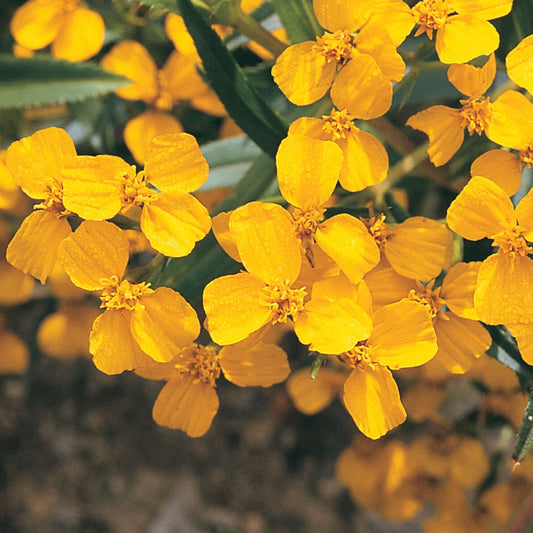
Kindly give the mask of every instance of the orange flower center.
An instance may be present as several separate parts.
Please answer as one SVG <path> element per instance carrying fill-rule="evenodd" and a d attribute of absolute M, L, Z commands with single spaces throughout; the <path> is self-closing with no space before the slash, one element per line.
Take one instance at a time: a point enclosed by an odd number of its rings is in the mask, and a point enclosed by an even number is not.
<path fill-rule="evenodd" d="M 489 97 L 479 97 L 466 100 L 459 100 L 463 107 L 460 113 L 462 117 L 462 127 L 467 129 L 471 136 L 475 130 L 477 134 L 481 135 L 488 126 L 492 116 L 492 105 Z"/>
<path fill-rule="evenodd" d="M 433 31 L 436 31 L 440 29 L 445 25 L 447 17 L 454 10 L 448 7 L 448 0 L 422 0 L 415 5 L 411 10 L 411 12 L 416 24 L 420 25 L 415 34 L 415 37 L 420 35 L 426 33 L 429 39 L 433 39 Z"/>
<path fill-rule="evenodd" d="M 325 209 L 319 208 L 313 208 L 305 211 L 295 207 L 292 212 L 294 229 L 297 237 L 300 241 L 305 255 L 311 267 L 315 267 L 314 252 L 313 254 L 314 237 L 319 224 L 323 219 Z"/>
<path fill-rule="evenodd" d="M 300 289 L 291 289 L 289 281 L 286 281 L 282 286 L 276 286 L 266 285 L 262 290 L 263 304 L 271 310 L 273 315 L 272 320 L 272 325 L 281 322 L 287 322 L 289 316 L 295 320 L 298 314 L 303 310 L 304 304 L 304 300 L 307 294 L 305 287 Z"/>
<path fill-rule="evenodd" d="M 155 292 L 150 288 L 150 284 L 144 282 L 137 284 L 133 284 L 126 280 L 119 281 L 118 276 L 114 275 L 109 278 L 102 279 L 101 282 L 104 287 L 100 297 L 102 302 L 100 307 L 115 310 L 124 309 L 129 311 L 133 311 L 140 305 L 139 298 L 143 295 Z"/>
<path fill-rule="evenodd" d="M 58 219 L 72 214 L 72 212 L 67 210 L 64 206 L 62 201 L 63 193 L 62 184 L 57 180 L 53 178 L 45 178 L 45 197 L 42 202 L 34 206 L 34 209 L 40 209 L 52 212 Z"/>
<path fill-rule="evenodd" d="M 493 245 L 499 248 L 498 253 L 509 253 L 513 256 L 518 255 L 523 257 L 533 252 L 533 248 L 528 245 L 524 237 L 523 238 L 524 229 L 517 225 L 518 226 L 513 226 L 495 235 L 493 239 Z"/>
<path fill-rule="evenodd" d="M 417 302 L 425 306 L 431 318 L 435 319 L 441 312 L 441 316 L 444 316 L 441 311 L 446 302 L 440 297 L 441 286 L 433 290 L 434 280 L 429 283 L 425 286 L 417 280 L 416 282 L 417 288 L 410 291 L 407 299 Z"/>
<path fill-rule="evenodd" d="M 358 130 L 353 123 L 354 118 L 345 109 L 341 111 L 332 110 L 331 114 L 322 116 L 323 122 L 322 129 L 325 134 L 330 136 L 332 141 L 337 141 L 341 139 L 345 139 L 348 133 Z"/>
<path fill-rule="evenodd" d="M 383 250 L 386 242 L 391 232 L 388 225 L 385 221 L 386 217 L 384 214 L 380 214 L 380 215 L 369 218 L 365 218 L 361 219 L 366 226 L 370 234 L 374 239 L 380 250 Z"/>
<path fill-rule="evenodd" d="M 368 340 L 364 340 L 358 342 L 352 349 L 340 355 L 340 358 L 350 366 L 354 368 L 361 367 L 366 367 L 375 368 L 377 363 L 373 362 L 373 349 Z"/>
<path fill-rule="evenodd" d="M 148 180 L 146 174 L 142 171 L 138 173 L 135 172 L 135 167 L 132 165 L 131 170 L 127 175 L 123 176 L 124 180 L 122 187 L 122 199 L 123 211 L 127 211 L 132 207 L 136 205 L 141 206 L 149 202 L 157 197 L 157 192 L 149 186 Z"/>
<path fill-rule="evenodd" d="M 202 345 L 194 344 L 192 346 L 181 349 L 177 356 L 178 360 L 174 365 L 180 375 L 192 378 L 195 383 L 202 382 L 213 387 L 216 385 L 216 380 L 219 378 L 221 371 L 217 358 L 217 353 L 215 347 L 206 347 Z"/>
<path fill-rule="evenodd" d="M 321 37 L 317 37 L 316 42 L 313 48 L 313 52 L 323 56 L 328 63 L 335 62 L 341 68 L 351 57 L 354 47 L 353 40 L 350 34 L 341 30 L 338 30 L 333 33 L 325 32 Z"/>
<path fill-rule="evenodd" d="M 519 156 L 522 163 L 532 169 L 533 165 L 533 142 L 531 143 L 530 143 L 528 147 L 523 150 L 519 150 Z"/>
<path fill-rule="evenodd" d="M 79 0 L 61 0 L 61 5 L 63 13 L 65 14 L 69 13 L 73 11 L 77 8 L 79 4 Z"/>
<path fill-rule="evenodd" d="M 159 93 L 154 102 L 154 106 L 159 110 L 167 111 L 171 110 L 174 104 L 172 96 L 168 88 L 168 84 L 167 79 L 163 71 L 158 71 L 158 79 Z"/>

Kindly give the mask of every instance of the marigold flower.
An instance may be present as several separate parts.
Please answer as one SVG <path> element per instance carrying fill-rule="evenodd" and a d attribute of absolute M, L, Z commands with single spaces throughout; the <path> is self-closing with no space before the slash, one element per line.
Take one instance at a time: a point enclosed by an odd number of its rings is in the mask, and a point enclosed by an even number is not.
<path fill-rule="evenodd" d="M 531 94 L 533 94 L 533 35 L 529 35 L 523 39 L 515 48 L 510 51 L 506 57 L 506 67 L 508 76 L 518 85 L 525 88 Z"/>
<path fill-rule="evenodd" d="M 10 23 L 11 33 L 19 45 L 30 50 L 38 50 L 51 44 L 51 52 L 56 57 L 73 61 L 83 61 L 97 54 L 103 45 L 105 28 L 103 19 L 97 12 L 87 9 L 80 0 L 30 0 L 17 9 Z"/>
<path fill-rule="evenodd" d="M 151 142 L 144 170 L 137 173 L 135 168 L 117 156 L 102 155 L 98 156 L 79 156 L 63 169 L 64 199 L 65 204 L 87 220 L 102 220 L 111 218 L 120 212 L 124 213 L 136 206 L 142 207 L 140 218 L 141 229 L 156 250 L 168 256 L 180 257 L 189 254 L 196 242 L 204 237 L 210 229 L 211 222 L 206 208 L 189 193 L 207 181 L 208 166 L 194 137 L 185 133 L 160 135 Z"/>
<path fill-rule="evenodd" d="M 521 201 L 515 210 L 511 201 L 504 191 L 497 185 L 484 177 L 474 176 L 448 208 L 447 221 L 450 228 L 464 238 L 475 241 L 487 237 L 493 240 L 493 246 L 498 247 L 498 251 L 483 261 L 479 270 L 474 298 L 474 304 L 480 320 L 489 324 L 519 324 L 533 321 L 533 262 L 528 256 L 533 250 L 527 243 L 533 241 L 533 191 L 529 192 Z"/>
<path fill-rule="evenodd" d="M 34 207 L 35 211 L 26 217 L 7 248 L 6 258 L 14 267 L 37 278 L 44 283 L 52 271 L 56 261 L 57 248 L 60 242 L 73 232 L 66 218 L 73 213 L 63 205 L 63 186 L 61 173 L 65 165 L 77 155 L 73 142 L 64 130 L 57 128 L 48 128 L 39 131 L 28 137 L 11 144 L 6 153 L 6 163 L 14 179 L 28 196 L 42 201 Z"/>
<path fill-rule="evenodd" d="M 162 362 L 170 361 L 180 348 L 193 342 L 199 334 L 200 326 L 195 312 L 177 292 L 165 287 L 153 289 L 146 283 L 133 284 L 123 277 L 129 257 L 127 237 L 114 225 L 105 221 L 84 221 L 72 235 L 61 244 L 58 252 L 61 263 L 75 285 L 90 291 L 101 291 L 101 307 L 106 309 L 94 322 L 90 338 L 89 350 L 98 369 L 108 374 L 115 374 L 149 364 L 150 358 Z"/>
<path fill-rule="evenodd" d="M 344 109 L 358 118 L 367 119 L 379 117 L 389 109 L 392 99 L 392 86 L 389 80 L 398 81 L 403 77 L 405 66 L 389 34 L 380 24 L 368 22 L 372 11 L 372 3 L 367 1 L 362 2 L 355 0 L 340 3 L 329 0 L 314 0 L 313 5 L 318 21 L 328 31 L 314 41 L 308 41 L 290 46 L 278 58 L 272 70 L 274 80 L 288 99 L 296 105 L 305 105 L 313 103 L 323 97 L 331 87 L 331 98 L 337 108 Z"/>
<path fill-rule="evenodd" d="M 168 381 L 160 393 L 153 407 L 153 419 L 160 425 L 174 429 L 181 429 L 191 437 L 201 437 L 207 432 L 218 409 L 219 402 L 216 390 L 216 382 L 222 371 L 228 380 L 239 386 L 258 386 L 267 387 L 285 380 L 290 371 L 285 352 L 277 346 L 260 342 L 254 344 L 246 341 L 222 348 L 219 352 L 213 347 L 195 344 L 179 349 L 172 361 L 165 363 L 151 362 L 149 366 L 137 369 L 136 374 L 149 379 L 159 379 Z"/>
<path fill-rule="evenodd" d="M 512 7 L 512 0 L 485 0 L 481 2 L 474 0 L 420 0 L 411 10 L 415 24 L 419 26 L 414 36 L 426 33 L 429 38 L 433 39 L 433 32 L 436 32 L 436 50 L 441 63 L 465 63 L 479 56 L 492 54 L 499 45 L 499 35 L 495 28 L 488 21 L 508 14 Z"/>

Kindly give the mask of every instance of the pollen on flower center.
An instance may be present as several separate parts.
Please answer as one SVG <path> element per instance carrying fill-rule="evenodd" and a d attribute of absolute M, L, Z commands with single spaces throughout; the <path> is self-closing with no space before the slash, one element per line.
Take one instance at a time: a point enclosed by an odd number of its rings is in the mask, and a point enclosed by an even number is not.
<path fill-rule="evenodd" d="M 519 150 L 519 157 L 522 163 L 532 169 L 533 165 L 533 142 L 531 143 L 530 143 L 528 147 L 523 150 Z"/>
<path fill-rule="evenodd" d="M 425 32 L 428 36 L 429 40 L 433 38 L 433 31 L 441 29 L 444 25 L 448 15 L 454 10 L 448 7 L 448 0 L 422 0 L 415 5 L 411 10 L 413 16 L 416 24 L 420 25 L 415 34 L 415 37 L 420 35 Z"/>
<path fill-rule="evenodd" d="M 217 358 L 216 348 L 212 347 L 207 347 L 202 345 L 194 344 L 192 346 L 181 349 L 178 355 L 178 361 L 174 366 L 183 377 L 191 377 L 195 383 L 202 382 L 214 387 L 220 375 L 221 371 Z"/>
<path fill-rule="evenodd" d="M 263 303 L 273 312 L 272 321 L 272 325 L 281 322 L 286 322 L 289 316 L 295 319 L 304 306 L 304 302 L 307 292 L 305 288 L 291 290 L 289 280 L 282 285 L 278 286 L 267 285 L 262 289 Z"/>
<path fill-rule="evenodd" d="M 63 188 L 61 183 L 57 180 L 53 178 L 46 178 L 45 182 L 46 196 L 41 203 L 35 205 L 34 209 L 41 209 L 52 212 L 54 214 L 59 218 L 72 214 L 72 212 L 66 209 L 63 204 Z"/>
<path fill-rule="evenodd" d="M 295 207 L 292 213 L 293 217 L 293 223 L 296 235 L 301 241 L 312 241 L 319 224 L 323 219 L 325 209 L 319 208 L 312 208 L 307 210 L 303 210 Z"/>
<path fill-rule="evenodd" d="M 335 141 L 346 138 L 348 132 L 352 132 L 357 129 L 353 123 L 354 118 L 345 109 L 341 111 L 332 110 L 331 114 L 322 116 L 323 122 L 322 129 L 324 133 L 330 136 L 332 141 Z"/>
<path fill-rule="evenodd" d="M 122 187 L 122 197 L 123 211 L 126 211 L 135 205 L 141 206 L 149 202 L 157 196 L 157 192 L 148 186 L 148 181 L 144 172 L 142 171 L 138 173 L 135 172 L 135 167 L 131 166 L 131 171 L 123 177 L 124 181 Z"/>
<path fill-rule="evenodd" d="M 499 248 L 498 253 L 509 253 L 513 255 L 525 256 L 533 252 L 533 248 L 529 246 L 523 236 L 524 229 L 517 225 L 518 226 L 513 226 L 495 235 L 493 239 L 493 245 Z"/>
<path fill-rule="evenodd" d="M 369 218 L 365 218 L 361 219 L 367 228 L 370 234 L 374 239 L 380 250 L 384 248 L 386 242 L 391 232 L 388 225 L 385 221 L 386 216 L 384 214 L 380 214 L 380 215 Z"/>
<path fill-rule="evenodd" d="M 440 312 L 446 302 L 440 297 L 441 286 L 433 290 L 434 280 L 429 283 L 425 286 L 417 280 L 416 282 L 417 288 L 413 289 L 409 292 L 408 299 L 420 303 L 426 307 L 431 318 L 435 318 Z"/>
<path fill-rule="evenodd" d="M 65 14 L 69 13 L 73 11 L 77 8 L 79 4 L 79 0 L 62 0 L 61 5 L 63 13 Z"/>
<path fill-rule="evenodd" d="M 467 129 L 471 136 L 474 131 L 478 134 L 481 135 L 488 126 L 492 115 L 492 105 L 488 97 L 480 97 L 459 101 L 463 106 L 460 112 L 463 120 L 462 127 Z"/>
<path fill-rule="evenodd" d="M 340 66 L 343 66 L 351 57 L 354 47 L 352 37 L 348 33 L 341 30 L 338 30 L 333 33 L 326 32 L 321 37 L 317 37 L 313 50 L 318 54 L 323 55 L 328 63 L 335 62 Z"/>
<path fill-rule="evenodd" d="M 114 275 L 101 281 L 104 287 L 100 297 L 102 302 L 100 307 L 115 310 L 124 309 L 132 312 L 139 304 L 139 298 L 143 295 L 154 292 L 149 283 L 144 282 L 137 284 L 133 284 L 126 280 L 119 281 L 118 276 Z"/>
<path fill-rule="evenodd" d="M 373 360 L 373 348 L 368 340 L 358 341 L 355 347 L 348 351 L 341 354 L 340 358 L 350 366 L 354 368 L 361 367 L 365 367 L 375 368 L 376 364 Z"/>

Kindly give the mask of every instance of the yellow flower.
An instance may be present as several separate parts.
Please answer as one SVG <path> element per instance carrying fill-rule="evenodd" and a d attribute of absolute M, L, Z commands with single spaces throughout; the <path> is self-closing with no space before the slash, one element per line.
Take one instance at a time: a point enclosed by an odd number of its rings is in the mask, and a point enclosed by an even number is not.
<path fill-rule="evenodd" d="M 154 290 L 146 283 L 133 284 L 123 277 L 129 258 L 127 237 L 115 225 L 104 221 L 84 221 L 72 235 L 61 244 L 58 252 L 61 263 L 75 285 L 90 291 L 101 291 L 101 307 L 106 309 L 94 322 L 90 338 L 89 350 L 93 357 L 94 364 L 102 371 L 108 374 L 114 374 L 147 365 L 151 358 L 157 361 L 166 362 L 171 360 L 180 347 L 191 344 L 199 333 L 200 327 L 196 314 L 190 306 L 177 292 L 165 287 L 160 287 Z"/>
<path fill-rule="evenodd" d="M 324 96 L 331 87 L 331 99 L 337 108 L 346 110 L 357 118 L 366 119 L 379 117 L 389 109 L 392 99 L 392 86 L 390 81 L 398 81 L 403 77 L 405 66 L 395 47 L 393 40 L 381 24 L 369 22 L 373 2 L 352 0 L 344 2 L 336 2 L 329 0 L 314 0 L 313 5 L 318 21 L 327 31 L 314 42 L 308 41 L 290 46 L 278 58 L 272 70 L 273 77 L 280 89 L 291 102 L 297 105 L 311 104 Z"/>
<path fill-rule="evenodd" d="M 474 298 L 474 304 L 480 320 L 489 324 L 519 324 L 533 321 L 533 262 L 528 256 L 533 250 L 527 243 L 533 241 L 533 191 L 529 192 L 518 205 L 515 210 L 511 201 L 504 191 L 497 185 L 484 177 L 474 176 L 448 208 L 447 221 L 450 228 L 466 239 L 475 241 L 487 237 L 493 240 L 493 246 L 498 247 L 497 252 L 484 260 L 480 267 Z"/>
<path fill-rule="evenodd" d="M 57 248 L 60 242 L 73 232 L 66 218 L 73 213 L 63 205 L 63 188 L 61 172 L 66 164 L 77 155 L 73 142 L 64 130 L 57 128 L 49 128 L 39 131 L 28 137 L 13 143 L 8 149 L 6 155 L 6 164 L 14 179 L 29 197 L 43 201 L 34 207 L 35 211 L 24 220 L 7 248 L 6 258 L 16 268 L 37 278 L 43 283 L 50 274 L 56 261 Z"/>
<path fill-rule="evenodd" d="M 189 100 L 193 107 L 205 112 L 222 116 L 226 114 L 224 107 L 213 92 L 198 73 L 196 57 L 175 50 L 169 57 L 162 69 L 158 70 L 156 64 L 144 46 L 135 41 L 128 40 L 117 43 L 100 63 L 105 69 L 125 76 L 134 82 L 115 91 L 118 96 L 131 100 L 142 100 L 151 108 L 129 121 L 124 129 L 124 140 L 138 163 L 144 163 L 150 141 L 154 136 L 170 133 L 179 133 L 184 129 L 170 111 L 179 101 Z"/>
<path fill-rule="evenodd" d="M 491 345 L 490 335 L 477 320 L 477 314 L 474 308 L 473 297 L 480 263 L 458 263 L 449 270 L 439 287 L 435 287 L 435 279 L 424 285 L 418 281 L 403 278 L 390 267 L 382 267 L 374 269 L 365 278 L 371 292 L 375 308 L 405 299 L 417 302 L 425 307 L 432 321 L 437 340 L 438 350 L 435 358 L 449 371 L 455 373 L 463 373 L 471 367 L 476 358 L 480 357 Z"/>
<path fill-rule="evenodd" d="M 436 50 L 441 63 L 465 63 L 479 56 L 492 54 L 499 45 L 499 36 L 497 31 L 488 21 L 508 14 L 512 7 L 512 0 L 485 0 L 481 3 L 477 0 L 421 0 L 411 10 L 415 24 L 419 26 L 414 36 L 426 33 L 431 40 L 436 31 Z"/>
<path fill-rule="evenodd" d="M 211 222 L 206 208 L 189 193 L 199 187 L 207 180 L 208 166 L 194 137 L 185 133 L 161 135 L 153 139 L 148 152 L 144 171 L 137 173 L 135 167 L 128 164 L 119 157 L 106 155 L 94 156 L 79 156 L 71 161 L 63 170 L 64 201 L 66 206 L 88 220 L 102 220 L 111 218 L 120 212 L 124 213 L 136 206 L 142 207 L 140 219 L 141 229 L 156 250 L 168 256 L 180 257 L 189 254 L 196 242 L 204 237 L 210 229 Z"/>
<path fill-rule="evenodd" d="M 348 411 L 361 432 L 370 438 L 377 439 L 395 427 L 404 422 L 406 415 L 400 399 L 398 388 L 389 369 L 397 369 L 422 365 L 431 359 L 437 351 L 437 343 L 430 317 L 420 305 L 411 301 L 402 301 L 382 307 L 372 314 L 373 327 L 370 336 L 361 340 L 338 355 L 352 370 L 345 382 L 343 400 Z"/>
<path fill-rule="evenodd" d="M 179 349 L 172 361 L 165 363 L 151 362 L 149 366 L 137 369 L 136 374 L 149 379 L 167 380 L 153 407 L 153 418 L 160 425 L 174 429 L 181 429 L 191 437 L 200 437 L 208 431 L 219 406 L 219 401 L 216 391 L 216 382 L 222 371 L 228 380 L 240 386 L 258 386 L 267 387 L 285 380 L 290 370 L 285 352 L 277 346 L 260 342 L 251 344 L 247 341 L 222 348 L 218 353 L 214 347 L 195 344 Z"/>
<path fill-rule="evenodd" d="M 5 319 L 3 315 L 0 315 L 0 375 L 9 374 L 23 374 L 27 369 L 29 365 L 29 352 L 27 347 L 23 340 L 5 327 Z"/>
<path fill-rule="evenodd" d="M 307 117 L 300 118 L 293 122 L 289 129 L 289 135 L 300 134 L 324 141 L 334 141 L 342 150 L 344 155 L 343 164 L 339 178 L 341 186 L 350 191 L 359 191 L 369 186 L 379 183 L 385 179 L 388 169 L 388 156 L 386 150 L 377 138 L 370 134 L 357 128 L 353 122 L 355 117 L 351 115 L 345 110 L 339 111 L 334 110 L 328 115 L 323 115 L 322 119 Z"/>
<path fill-rule="evenodd" d="M 506 58 L 506 65 L 508 77 L 520 86 L 525 88 L 530 94 L 533 94 L 533 71 L 532 67 L 533 61 L 533 35 L 530 35 L 521 40 L 521 41 L 514 49 L 509 52 Z"/>
<path fill-rule="evenodd" d="M 400 275 L 425 282 L 437 277 L 443 269 L 447 268 L 451 261 L 452 244 L 453 234 L 443 225 L 436 221 L 420 216 L 412 217 L 397 225 L 388 225 L 385 214 L 380 214 L 367 219 L 362 219 L 371 235 L 388 262 Z"/>
<path fill-rule="evenodd" d="M 10 23 L 11 33 L 19 45 L 30 50 L 38 50 L 51 44 L 51 52 L 55 57 L 74 61 L 83 61 L 97 54 L 103 45 L 105 29 L 102 17 L 96 12 L 88 9 L 78 0 L 30 0 L 17 9 Z"/>
<path fill-rule="evenodd" d="M 499 149 L 494 149 L 486 152 L 475 159 L 471 166 L 470 172 L 471 176 L 482 176 L 492 181 L 502 188 L 509 197 L 518 192 L 521 182 L 521 176 L 523 168 L 527 162 L 521 161 L 521 157 L 505 150 Z M 533 134 L 531 137 L 531 145 L 530 166 L 533 166 Z"/>

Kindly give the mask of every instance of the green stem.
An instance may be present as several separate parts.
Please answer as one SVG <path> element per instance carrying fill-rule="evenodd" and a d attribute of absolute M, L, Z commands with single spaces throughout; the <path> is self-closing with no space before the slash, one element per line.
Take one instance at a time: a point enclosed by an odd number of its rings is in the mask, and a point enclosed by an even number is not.
<path fill-rule="evenodd" d="M 289 46 L 278 39 L 250 15 L 241 12 L 237 18 L 231 23 L 237 31 L 265 48 L 276 58 Z"/>

